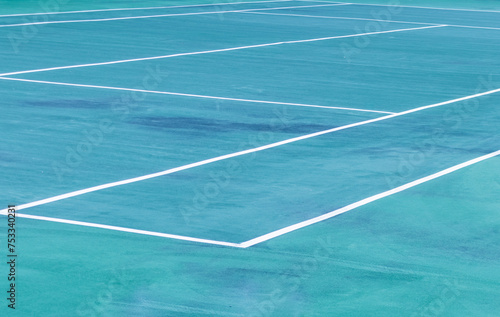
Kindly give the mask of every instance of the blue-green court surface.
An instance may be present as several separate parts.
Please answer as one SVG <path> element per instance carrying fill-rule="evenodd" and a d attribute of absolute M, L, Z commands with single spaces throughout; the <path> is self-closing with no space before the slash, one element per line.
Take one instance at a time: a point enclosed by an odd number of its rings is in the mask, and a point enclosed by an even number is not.
<path fill-rule="evenodd" d="M 0 316 L 270 316 L 498 316 L 500 291 L 500 7 L 496 1 L 443 1 L 417 0 L 336 2 L 289 0 L 236 2 L 228 1 L 118 1 L 44 0 L 40 1 L 0 1 L 0 44 L 1 140 L 1 223 Z M 15 222 L 6 217 L 9 204 L 17 205 Z"/>

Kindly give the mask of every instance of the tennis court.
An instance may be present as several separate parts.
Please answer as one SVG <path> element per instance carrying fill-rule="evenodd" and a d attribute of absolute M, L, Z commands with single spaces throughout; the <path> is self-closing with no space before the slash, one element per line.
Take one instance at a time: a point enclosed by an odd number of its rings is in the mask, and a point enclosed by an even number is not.
<path fill-rule="evenodd" d="M 282 0 L 241 2 L 185 1 L 54 1 L 0 2 L 0 37 L 2 60 L 0 64 L 2 201 L 2 290 L 7 294 L 0 309 L 3 315 L 44 316 L 498 316 L 500 283 L 500 4 L 491 1 L 366 1 L 362 3 Z M 16 205 L 14 253 L 7 244 L 9 229 L 8 205 Z M 15 267 L 15 293 L 8 277 Z"/>

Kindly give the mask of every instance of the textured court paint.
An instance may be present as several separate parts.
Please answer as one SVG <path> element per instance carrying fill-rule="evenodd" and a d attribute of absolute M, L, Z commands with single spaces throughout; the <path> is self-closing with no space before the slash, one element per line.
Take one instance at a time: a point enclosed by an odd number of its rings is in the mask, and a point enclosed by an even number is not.
<path fill-rule="evenodd" d="M 16 217 L 44 221 L 88 227 L 117 231 L 131 233 L 146 235 L 165 238 L 206 244 L 226 246 L 231 247 L 240 247 L 239 244 L 221 241 L 210 240 L 184 236 L 175 235 L 164 233 L 154 232 L 143 230 L 138 230 L 136 229 L 119 227 L 93 223 L 62 219 L 32 215 L 24 214 L 20 213 L 16 213 Z M 0 214 L 7 215 L 7 214 L 4 210 L 0 210 Z"/>
<path fill-rule="evenodd" d="M 281 105 L 328 109 L 344 110 L 348 111 L 365 112 L 384 114 L 395 114 L 392 112 L 366 109 L 362 109 L 341 107 L 327 106 L 292 103 L 272 101 L 240 99 L 238 98 L 222 97 L 199 95 L 187 94 L 171 92 L 137 89 L 114 87 L 101 86 L 54 82 L 33 80 L 16 78 L 0 77 L 0 79 L 7 80 L 36 83 L 76 87 L 89 88 L 113 90 L 124 91 L 147 93 L 169 95 L 199 98 L 232 101 L 237 101 L 247 103 L 257 103 Z"/>
<path fill-rule="evenodd" d="M 72 11 L 62 12 L 54 12 L 32 13 L 20 14 L 0 15 L 0 17 L 24 16 L 37 15 L 50 15 L 65 14 L 86 13 L 99 12 L 122 11 L 147 10 L 163 9 L 184 8 L 206 6 L 219 6 L 240 4 L 259 3 L 265 3 L 286 2 L 295 1 L 293 0 L 272 0 L 270 1 L 264 1 L 232 2 L 221 3 L 205 4 L 191 5 L 173 6 L 151 7 L 122 8 L 91 10 Z"/>
<path fill-rule="evenodd" d="M 19 218 L 21 261 L 19 267 L 19 316 L 65 316 L 106 315 L 110 317 L 137 316 L 315 316 L 408 316 L 429 314 L 431 309 L 442 316 L 497 316 L 499 309 L 499 234 L 500 218 L 499 181 L 500 159 L 493 158 L 363 207 L 351 212 L 248 249 L 228 248 L 93 228 Z M 2 81 L 2 123 L 7 121 L 9 129 L 2 129 L 2 141 L 8 151 L 0 150 L 1 170 L 5 171 L 4 197 L 14 197 L 12 189 L 17 179 L 25 179 L 26 188 L 17 191 L 39 191 L 38 187 L 58 188 L 45 197 L 64 191 L 62 186 L 50 181 L 40 159 L 77 142 L 81 136 L 63 133 L 58 128 L 81 122 L 76 128 L 77 132 L 92 128 L 95 121 L 108 116 L 105 105 L 116 96 L 112 91 L 84 94 L 70 87 L 62 88 L 43 86 L 43 90 L 30 83 L 17 84 Z M 438 50 L 457 35 L 442 33 L 441 40 L 426 41 L 421 36 L 416 40 L 421 46 L 434 48 L 436 53 L 419 51 L 428 61 L 429 66 L 440 70 L 444 82 L 448 76 L 455 76 L 460 93 L 472 94 L 479 75 L 498 74 L 497 58 L 488 59 L 486 51 L 498 52 L 494 45 L 476 39 L 484 37 L 493 44 L 499 39 L 492 33 L 462 29 L 463 48 L 450 47 L 448 53 Z M 4 53 L 3 72 L 111 60 L 122 50 L 127 50 L 128 55 L 115 58 L 162 55 L 167 53 L 150 54 L 146 45 L 135 51 L 133 45 L 115 46 L 111 30 L 100 30 L 109 37 L 109 42 L 88 41 L 88 60 L 70 48 L 76 43 L 68 41 L 47 50 L 47 43 L 67 40 L 70 34 L 63 29 L 47 28 L 32 43 L 31 57 L 13 59 Z M 487 144 L 498 147 L 497 130 L 486 128 L 498 126 L 497 97 L 487 101 L 482 100 L 476 119 L 468 124 L 462 107 L 450 106 L 448 117 L 456 125 L 463 118 L 461 128 L 450 131 L 448 142 L 438 147 L 459 159 L 486 154 Z M 389 152 L 406 155 L 404 140 L 412 144 L 411 135 L 445 123 L 442 116 L 421 116 L 415 113 L 398 127 L 414 126 L 387 144 Z M 417 105 L 430 104 L 415 97 L 420 92 L 427 93 L 436 100 L 452 99 L 403 76 L 412 67 L 405 63 L 399 70 L 398 80 L 416 88 L 408 95 Z M 104 214 L 111 212 L 96 200 L 87 204 L 78 203 L 78 208 L 39 208 L 38 212 L 81 215 L 99 211 Z M 130 158 L 129 163 L 135 162 L 133 153 L 124 146 L 115 148 L 125 153 L 118 160 L 108 150 L 107 159 L 86 161 L 94 169 L 111 168 Z M 2 13 L 39 12 L 38 0 L 2 1 Z M 170 97 L 154 103 L 148 97 L 133 114 L 143 117 L 163 105 L 164 111 L 158 117 L 174 110 Z M 347 164 L 359 170 L 365 164 L 377 168 L 377 148 L 367 146 L 358 152 L 366 157 L 358 160 L 345 157 Z M 387 56 L 395 59 L 407 57 L 414 63 L 412 54 L 391 55 L 400 42 L 384 42 L 385 50 L 366 49 L 375 62 Z M 129 124 L 132 134 L 121 128 L 115 132 L 130 140 L 136 135 L 142 138 L 130 143 L 142 152 L 156 145 Z M 115 2 L 71 0 L 63 7 L 75 9 L 124 7 Z M 320 122 L 327 112 L 296 107 L 293 113 L 297 116 L 309 116 L 311 122 Z M 228 116 L 228 103 L 221 104 L 218 113 L 215 104 L 205 104 L 207 117 Z M 440 6 L 464 5 L 487 8 L 492 2 L 439 1 Z M 201 132 L 195 138 L 203 138 L 206 133 L 221 147 L 220 140 L 231 133 Z M 380 126 L 377 136 L 382 139 L 390 135 L 399 125 Z M 307 163 L 296 160 L 294 165 L 269 165 L 265 172 L 271 173 L 282 166 L 291 166 L 294 171 Z M 197 102 L 175 101 L 180 105 L 190 109 L 201 118 Z M 184 129 L 182 134 L 168 135 L 164 140 L 179 138 L 182 143 L 192 131 Z M 103 147 L 121 144 L 109 134 Z M 481 143 L 476 153 L 469 152 L 467 145 L 474 142 Z M 152 138 L 169 130 L 148 128 Z M 165 5 L 165 1 L 143 1 L 141 5 Z M 199 173 L 185 175 L 186 181 L 196 182 Z M 124 222 L 132 215 L 113 210 Z M 462 77 L 452 70 L 474 73 L 470 78 Z M 433 86 L 444 92 L 450 88 L 434 81 Z M 148 165 L 161 166 L 151 156 L 147 156 Z M 436 1 L 418 0 L 421 5 L 437 5 Z M 80 177 L 95 181 L 95 175 L 82 173 Z M 272 31 L 284 20 L 273 19 Z M 6 306 L 1 305 L 0 315 L 9 315 Z M 80 38 L 86 31 L 73 25 Z M 124 25 L 127 34 L 141 34 Z M 318 27 L 313 21 L 295 23 Z M 217 222 L 228 230 L 228 220 Z M 0 271 L 8 271 L 6 263 L 1 262 Z M 390 68 L 384 68 L 380 75 L 391 74 Z M 114 195 L 118 204 L 127 197 Z M 421 168 L 430 168 L 433 162 L 427 161 Z M 62 81 L 56 76 L 42 80 Z M 332 125 L 343 124 L 331 117 Z M 335 157 L 325 155 L 323 163 Z M 77 170 L 83 172 L 86 167 L 83 163 Z M 283 100 L 272 94 L 270 100 Z M 315 189 L 309 183 L 303 190 Z M 258 116 L 258 111 L 252 111 L 249 116 Z M 70 189 L 75 183 L 63 183 Z M 248 196 L 255 202 L 260 196 Z M 354 62 L 367 62 L 358 57 Z M 240 44 L 235 37 L 233 47 Z M 95 53 L 102 46 L 101 56 Z M 362 136 L 348 133 L 355 139 Z M 435 23 L 435 15 L 428 18 Z"/>
<path fill-rule="evenodd" d="M 414 32 L 405 32 L 340 40 L 250 49 L 246 51 L 225 52 L 195 56 L 184 56 L 179 58 L 95 67 L 22 75 L 28 79 L 129 88 L 136 88 L 141 83 L 136 74 L 147 74 L 147 69 L 159 69 L 168 76 L 154 90 L 180 92 L 190 94 L 236 97 L 242 99 L 277 100 L 284 102 L 368 109 L 396 112 L 442 100 L 455 99 L 471 92 L 482 82 L 492 76 L 487 73 L 481 73 L 481 69 L 495 69 L 498 61 L 496 52 L 500 49 L 499 42 L 494 40 L 498 35 L 498 31 L 453 28 L 445 27 Z M 276 18 L 291 26 L 287 29 L 295 32 L 289 37 L 297 38 L 296 31 L 302 31 L 302 26 L 298 27 L 294 17 L 284 17 L 233 15 L 224 20 L 232 27 L 237 23 L 250 23 L 253 29 L 262 23 L 268 23 Z M 319 19 L 305 19 L 317 29 L 329 34 L 333 32 L 321 28 L 327 25 L 343 30 L 334 33 L 352 33 L 357 24 L 362 28 L 365 22 L 339 20 L 329 24 Z M 356 43 L 370 43 L 365 49 L 356 50 Z M 290 86 L 287 80 L 292 77 L 299 81 L 296 85 Z M 274 61 L 286 53 L 288 57 L 279 64 Z M 447 60 L 442 63 L 430 64 L 429 60 Z M 383 28 L 399 28 L 397 24 L 390 24 Z M 95 60 L 107 60 L 111 58 L 95 57 Z M 54 62 L 55 66 L 70 63 Z M 492 82 L 491 89 L 500 86 Z M 211 41 L 212 46 L 223 46 Z M 250 38 L 241 38 L 248 43 Z M 453 52 L 462 52 L 459 56 Z M 192 72 L 193 66 L 198 71 Z M 412 81 L 410 86 L 405 81 Z"/>
<path fill-rule="evenodd" d="M 32 70 L 27 70 L 23 71 L 0 74 L 0 77 L 12 76 L 16 75 L 27 74 L 50 71 L 87 67 L 110 65 L 124 63 L 153 60 L 162 59 L 185 56 L 189 56 L 215 53 L 232 51 L 266 47 L 281 45 L 302 43 L 306 43 L 331 40 L 365 36 L 372 35 L 419 30 L 446 27 L 446 25 L 438 25 L 434 26 L 430 26 L 413 28 L 400 29 L 385 31 L 345 35 L 301 40 L 297 40 L 263 44 L 251 45 L 214 50 L 186 53 L 140 58 L 106 62 L 89 64 L 65 66 Z"/>
<path fill-rule="evenodd" d="M 437 23 L 425 23 L 413 21 L 409 21 L 389 20 L 391 21 L 377 19 L 359 18 L 348 17 L 330 16 L 320 16 L 296 14 L 282 14 L 278 13 L 258 12 L 242 12 L 248 14 L 255 14 L 268 15 L 283 16 L 304 17 L 311 18 L 330 19 L 349 20 L 368 21 L 372 21 L 386 23 L 390 22 L 393 23 L 413 24 L 432 25 L 440 25 Z M 500 30 L 500 27 L 473 26 L 465 25 L 449 24 L 445 24 L 448 26 L 453 27 L 468 28 L 479 29 Z"/>
<path fill-rule="evenodd" d="M 457 11 L 476 12 L 486 12 L 499 13 L 500 15 L 500 11 L 496 10 L 483 10 L 465 9 L 445 8 L 433 7 L 413 6 L 398 5 L 400 6 L 398 7 L 409 8 L 416 8 L 421 9 L 436 10 L 453 11 Z M 389 5 L 383 5 L 365 4 L 361 3 L 355 4 L 357 3 L 351 3 L 354 5 L 359 5 L 378 6 L 383 6 L 387 7 Z"/>
<path fill-rule="evenodd" d="M 320 216 L 264 235 L 241 243 L 235 243 L 219 241 L 183 236 L 148 231 L 114 226 L 63 219 L 16 213 L 17 217 L 53 222 L 104 229 L 145 235 L 192 242 L 240 248 L 247 248 L 309 226 L 313 225 L 378 200 L 398 193 L 459 170 L 469 166 L 500 155 L 500 150 L 457 165 L 436 173 L 390 190 L 367 198 L 339 209 Z M 29 204 L 17 206 L 17 210 L 25 209 L 33 206 Z M 2 209 L 0 214 L 7 215 L 7 209 Z"/>
<path fill-rule="evenodd" d="M 83 1 L 80 0 L 68 1 L 61 0 L 56 3 L 52 2 L 41 2 L 37 0 L 13 0 L 9 1 L 1 0 L 0 5 L 5 15 L 30 15 L 35 13 L 46 14 L 46 13 L 55 14 L 59 12 L 73 12 L 77 11 L 92 12 L 109 12 L 126 10 L 130 8 L 141 10 L 141 8 L 127 3 L 129 5 L 122 5 L 108 1 L 95 0 Z M 142 1 L 141 3 L 145 8 L 150 7 L 164 7 L 173 8 L 177 7 L 192 8 L 219 5 L 240 5 L 256 3 L 267 3 L 267 0 L 259 1 L 229 1 L 221 3 L 219 1 L 205 0 L 190 1 L 187 5 L 185 0 L 172 0 L 168 1 L 160 0 Z M 282 1 L 279 0 L 275 1 L 269 1 L 271 3 L 288 2 L 308 2 L 304 1 L 300 1 L 288 0 Z"/>
<path fill-rule="evenodd" d="M 292 315 L 296 312 L 327 315 L 370 315 L 373 311 L 396 316 L 417 313 L 440 295 L 447 285 L 459 286 L 452 290 L 460 294 L 444 308 L 452 316 L 470 316 L 470 312 L 493 317 L 499 306 L 495 299 L 500 293 L 496 285 L 500 277 L 497 267 L 498 250 L 493 247 L 500 242 L 494 228 L 500 223 L 500 215 L 495 207 L 499 203 L 493 171 L 499 170 L 500 159 L 492 159 L 402 193 L 405 198 L 381 200 L 331 222 L 327 222 L 293 233 L 289 238 L 270 241 L 268 246 L 244 249 L 202 247 L 198 244 L 185 243 L 179 251 L 179 243 L 166 240 L 87 228 L 67 231 L 67 225 L 51 223 L 41 226 L 39 220 L 18 219 L 23 228 L 23 256 L 27 269 L 22 275 L 31 282 L 24 285 L 23 298 L 28 304 L 19 308 L 22 312 L 57 316 L 62 311 L 67 312 L 88 309 L 87 301 L 97 300 L 95 294 L 96 284 L 104 290 L 112 289 L 112 300 L 96 307 L 110 316 L 132 316 L 139 314 L 150 316 L 207 314 L 200 307 L 220 316 L 260 314 L 259 306 L 271 301 L 270 292 L 281 290 L 280 302 L 273 303 L 274 315 Z M 40 298 L 39 292 L 49 288 L 54 289 L 59 298 Z M 52 256 L 45 256 L 47 244 L 53 247 Z M 346 301 L 355 301 L 357 305 L 346 305 Z M 241 290 L 245 289 L 245 299 L 241 299 Z M 299 278 L 290 280 L 290 273 Z"/>
<path fill-rule="evenodd" d="M 21 210 L 47 204 L 74 197 L 106 189 L 129 184 L 163 176 L 205 165 L 253 153 L 275 148 L 300 141 L 309 139 L 339 131 L 370 124 L 381 121 L 407 115 L 425 110 L 443 106 L 480 97 L 486 96 L 500 92 L 500 88 L 497 89 L 443 102 L 412 109 L 402 112 L 364 121 L 330 129 L 309 134 L 258 147 L 220 156 L 197 162 L 177 167 L 159 172 L 128 179 L 96 186 L 44 199 L 28 203 L 17 205 L 17 209 Z M 7 211 L 4 208 L 3 212 Z"/>
<path fill-rule="evenodd" d="M 390 22 L 401 21 L 408 22 L 413 21 L 421 23 L 453 25 L 457 27 L 463 26 L 468 27 L 479 27 L 487 29 L 489 27 L 495 29 L 500 27 L 499 18 L 500 13 L 484 11 L 450 11 L 430 10 L 407 7 L 396 7 L 392 8 L 381 6 L 362 6 L 354 5 L 350 6 L 339 7 L 339 10 L 334 11 L 326 9 L 319 14 L 313 10 L 299 9 L 286 13 L 298 14 L 328 16 L 338 16 L 351 18 L 372 19 L 385 19 L 381 24 L 385 24 Z"/>
<path fill-rule="evenodd" d="M 106 183 L 113 179 L 126 179 L 159 171 L 241 150 L 322 130 L 380 116 L 374 113 L 337 111 L 330 109 L 259 104 L 251 106 L 244 102 L 210 100 L 150 94 L 136 107 L 125 109 L 121 99 L 130 96 L 128 92 L 88 89 L 50 85 L 31 84 L 26 82 L 3 81 L 2 87 L 9 87 L 10 95 L 4 99 L 5 104 L 18 105 L 24 111 L 20 112 L 13 108 L 5 109 L 4 114 L 6 125 L 4 146 L 10 149 L 9 153 L 2 153 L 1 157 L 8 160 L 10 156 L 18 157 L 18 162 L 12 168 L 24 170 L 21 176 L 11 180 L 8 194 L 16 197 L 16 201 L 33 201 L 52 196 L 54 192 L 61 193 Z M 93 147 L 91 153 L 84 154 L 81 162 L 66 161 L 67 157 L 85 145 L 88 139 L 85 131 L 99 134 L 100 123 L 109 123 L 115 128 L 111 131 L 102 130 L 103 136 L 101 143 Z M 23 169 L 23 163 L 42 152 L 37 164 Z M 39 169 L 44 170 L 45 177 L 30 180 L 29 175 Z M 62 136 L 58 142 L 44 144 L 52 133 Z M 20 146 L 23 142 L 33 142 L 34 146 L 25 149 Z M 115 162 L 112 167 L 106 164 L 107 159 Z M 28 139 L 19 143 L 19 136 L 23 136 Z M 23 126 L 17 126 L 18 119 L 24 122 Z M 116 111 L 109 105 L 116 103 Z M 30 135 L 30 131 L 36 131 L 36 135 Z M 266 135 L 266 143 L 260 136 Z M 148 163 L 144 164 L 144 158 L 148 158 Z M 57 178 L 60 167 L 61 178 Z M 65 121 L 59 125 L 59 118 Z M 27 88 L 31 93 L 25 94 Z"/>
<path fill-rule="evenodd" d="M 96 284 L 105 290 L 107 285 L 114 286 L 112 302 L 102 307 L 108 316 L 204 315 L 209 311 L 220 316 L 260 314 L 259 305 L 271 301 L 270 292 L 281 290 L 280 301 L 274 304 L 274 315 L 291 315 L 295 312 L 325 315 L 369 315 L 376 311 L 375 316 L 404 314 L 410 316 L 439 296 L 448 282 L 459 286 L 459 296 L 446 307 L 446 312 L 453 316 L 470 316 L 470 311 L 486 316 L 494 316 L 498 305 L 494 298 L 500 294 L 496 286 L 499 276 L 496 263 L 497 250 L 493 247 L 500 242 L 493 228 L 500 220 L 492 202 L 497 202 L 494 179 L 488 175 L 499 167 L 499 160 L 489 160 L 404 193 L 404 199 L 381 200 L 337 219 L 295 232 L 287 238 L 270 241 L 268 247 L 243 249 L 202 247 L 198 244 L 185 243 L 179 251 L 179 242 L 143 236 L 125 235 L 120 232 L 103 234 L 101 230 L 89 228 L 68 231 L 66 225 L 48 223 L 41 227 L 37 220 L 19 219 L 24 228 L 24 256 L 26 262 L 36 264 L 30 272 L 23 275 L 32 282 L 24 291 L 24 298 L 31 303 L 22 308 L 35 313 L 45 312 L 56 316 L 58 311 L 74 311 L 81 304 L 94 299 Z M 53 286 L 60 291 L 58 309 L 54 298 L 40 299 L 39 293 Z M 50 257 L 41 258 L 47 244 L 57 250 Z M 61 275 L 61 269 L 75 279 Z M 310 263 L 304 270 L 293 269 Z M 416 226 L 424 218 L 427 225 Z M 290 279 L 290 274 L 296 274 L 299 279 Z M 352 300 L 357 305 L 345 305 Z M 147 267 L 148 275 L 141 274 Z M 39 279 L 39 275 L 52 277 Z M 477 302 L 485 299 L 480 307 Z"/>
<path fill-rule="evenodd" d="M 463 0 L 445 0 L 437 2 L 432 0 L 400 0 L 398 4 L 409 6 L 423 6 L 431 8 L 442 7 L 445 9 L 456 9 L 475 10 L 500 11 L 500 6 L 496 1 L 486 0 L 477 1 Z M 48 2 L 47 10 L 42 6 L 44 3 L 37 0 L 2 0 L 0 3 L 5 14 L 9 13 L 14 14 L 31 14 L 34 12 L 46 12 L 55 11 L 49 6 L 54 3 Z M 90 9 L 98 10 L 123 9 L 119 4 L 108 1 L 92 0 L 86 1 L 75 0 L 71 1 L 59 1 L 60 6 L 59 11 L 87 11 Z M 367 0 L 363 1 L 351 1 L 360 4 L 374 4 L 383 6 L 387 5 L 387 1 L 375 0 Z M 213 5 L 218 1 L 206 0 L 190 1 L 194 5 L 208 6 Z M 185 0 L 173 0 L 168 2 L 169 6 L 186 6 Z M 160 0 L 152 0 L 152 1 L 143 2 L 155 6 L 165 6 L 166 1 Z M 337 3 L 340 1 L 304 1 L 302 2 L 324 3 L 322 2 Z M 249 2 L 243 1 L 235 3 L 242 4 Z M 267 1 L 256 1 L 265 3 Z"/>
<path fill-rule="evenodd" d="M 75 23 L 84 23 L 105 22 L 114 21 L 131 20 L 142 19 L 161 18 L 165 17 L 188 16 L 192 16 L 212 14 L 219 14 L 234 13 L 251 11 L 268 10 L 273 10 L 288 9 L 299 8 L 322 7 L 328 7 L 333 6 L 348 5 L 346 4 L 323 4 L 319 5 L 301 6 L 271 8 L 251 9 L 241 10 L 219 11 L 200 12 L 192 13 L 167 14 L 155 15 L 137 16 L 113 18 L 93 19 L 71 20 L 53 21 L 33 22 L 16 24 L 12 24 L 0 25 L 0 28 L 6 28 L 27 26 L 40 25 L 58 24 Z"/>
<path fill-rule="evenodd" d="M 337 19 L 341 20 L 343 19 L 348 20 L 371 21 L 382 22 L 387 23 L 391 22 L 392 23 L 417 24 L 430 25 L 440 25 L 437 23 L 423 23 L 419 22 L 407 21 L 389 20 L 391 21 L 376 19 L 361 18 L 349 17 L 323 16 L 319 15 L 292 14 L 280 13 L 258 12 L 244 12 L 242 13 L 249 14 L 272 15 L 276 16 L 280 16 L 303 17 L 311 18 L 326 19 Z"/>
<path fill-rule="evenodd" d="M 447 8 L 435 6 L 428 6 L 408 5 L 402 4 L 405 2 L 400 1 L 393 3 L 389 4 L 385 3 L 368 3 L 358 2 L 354 1 L 354 2 L 348 4 L 363 6 L 375 6 L 390 7 L 414 8 L 418 9 L 435 10 L 454 11 L 477 12 L 487 12 L 500 13 L 500 10 L 487 10 L 475 9 L 455 8 L 451 7 Z M 327 3 L 331 1 L 313 0 L 306 0 L 304 1 L 321 2 Z M 431 2 L 434 4 L 436 2 Z M 377 2 L 379 1 L 374 1 Z"/>
<path fill-rule="evenodd" d="M 326 220 L 378 200 L 401 192 L 408 189 L 451 173 L 469 166 L 500 155 L 500 150 L 454 166 L 439 172 L 387 191 L 367 198 L 339 209 L 320 216 L 267 234 L 247 241 L 240 244 L 240 246 L 246 248 L 278 237 L 289 233 Z"/>

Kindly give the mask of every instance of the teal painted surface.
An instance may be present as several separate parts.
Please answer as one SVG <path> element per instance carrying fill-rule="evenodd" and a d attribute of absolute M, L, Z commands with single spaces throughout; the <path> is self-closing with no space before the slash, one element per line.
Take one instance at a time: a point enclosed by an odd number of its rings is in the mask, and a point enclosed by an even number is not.
<path fill-rule="evenodd" d="M 138 1 L 115 0 L 108 0 L 104 1 L 96 0 L 85 1 L 81 0 L 65 0 L 49 1 L 27 0 L 1 0 L 0 4 L 3 14 L 12 14 L 55 11 L 89 10 L 117 8 L 130 8 L 154 6 L 169 6 L 197 4 L 214 4 L 238 2 L 239 1 L 182 0 L 172 1 L 152 0 L 137 2 Z M 457 0 L 442 0 L 438 1 L 430 0 L 396 0 L 392 1 L 374 0 L 368 0 L 366 1 L 348 1 L 351 3 L 359 3 L 380 4 L 384 5 L 389 4 L 415 6 L 421 6 L 453 8 L 489 10 L 499 10 L 500 6 L 496 0 Z"/>
<path fill-rule="evenodd" d="M 18 218 L 19 251 L 18 316 L 413 316 L 497 316 L 499 288 L 500 159 L 494 158 L 310 227 L 243 250 Z M 236 242 L 240 242 L 307 219 L 499 149 L 500 98 L 497 94 L 351 129 L 147 181 L 123 186 L 25 210 L 26 213 Z M 0 168 L 2 172 L 1 202 L 19 204 L 109 182 L 134 177 L 257 146 L 377 117 L 381 114 L 155 95 L 133 95 L 127 92 L 2 81 Z M 395 111 L 401 111 L 500 87 L 498 51 L 499 30 L 444 28 L 371 36 L 368 44 L 347 59 L 340 44 L 356 45 L 353 40 L 315 42 L 161 60 L 20 75 L 20 78 L 139 88 L 147 76 L 160 75 L 154 85 L 156 90 Z M 13 54 L 7 29 L 0 29 L 3 50 L 0 72 L 4 72 L 142 57 L 282 41 L 351 34 L 368 27 L 365 22 L 237 14 L 43 26 Z M 404 9 L 394 20 L 499 26 L 495 14 Z M 371 8 L 345 6 L 294 10 L 287 13 L 371 18 Z M 63 5 L 65 10 L 185 4 L 181 1 L 113 2 L 73 2 Z M 37 3 L 1 2 L 2 14 L 37 11 Z M 440 2 L 434 6 L 494 8 L 494 2 Z M 380 26 L 384 30 L 417 27 L 417 24 L 388 23 Z M 72 16 L 76 18 L 124 17 L 124 13 L 116 13 Z M 298 0 L 267 6 L 305 5 Z M 0 305 L 1 314 L 11 315 L 4 300 Z M 200 199 L 209 186 L 217 193 Z M 261 6 L 247 4 L 230 6 L 235 9 Z M 172 10 L 176 12 L 197 12 L 201 8 Z M 407 1 L 414 5 L 429 5 L 428 1 Z M 80 149 L 80 159 L 70 154 Z M 4 260 L 0 272 L 8 272 Z"/>
<path fill-rule="evenodd" d="M 85 316 L 89 311 L 102 316 L 202 316 L 206 315 L 279 316 L 299 315 L 314 316 L 409 316 L 433 308 L 443 316 L 495 316 L 498 310 L 498 242 L 497 229 L 500 221 L 498 193 L 498 179 L 499 159 L 494 159 L 333 219 L 252 248 L 241 250 L 204 246 L 176 241 L 20 219 L 22 239 L 19 246 L 24 262 L 18 267 L 22 279 L 19 287 L 21 315 L 62 316 L 66 315 Z M 440 300 L 447 301 L 441 309 Z"/>

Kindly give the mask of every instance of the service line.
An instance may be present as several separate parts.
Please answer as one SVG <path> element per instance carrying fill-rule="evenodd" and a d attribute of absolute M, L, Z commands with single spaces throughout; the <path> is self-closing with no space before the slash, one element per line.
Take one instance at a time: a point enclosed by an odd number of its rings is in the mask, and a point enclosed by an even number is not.
<path fill-rule="evenodd" d="M 16 75 L 41 72 L 68 69 L 88 67 L 109 65 L 123 63 L 142 61 L 162 59 L 185 56 L 199 55 L 204 54 L 224 52 L 274 46 L 292 44 L 304 43 L 321 41 L 337 39 L 348 38 L 380 34 L 392 33 L 410 31 L 429 29 L 436 28 L 445 27 L 448 25 L 434 25 L 432 26 L 428 26 L 412 28 L 398 29 L 383 31 L 336 36 L 308 39 L 277 42 L 244 46 L 221 49 L 184 53 L 166 55 L 150 57 L 130 59 L 96 63 L 63 66 L 39 69 L 13 72 L 0 74 L 0 77 L 12 76 Z"/>

